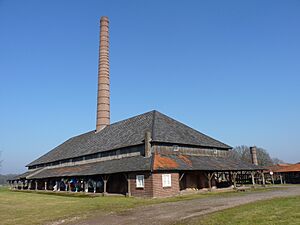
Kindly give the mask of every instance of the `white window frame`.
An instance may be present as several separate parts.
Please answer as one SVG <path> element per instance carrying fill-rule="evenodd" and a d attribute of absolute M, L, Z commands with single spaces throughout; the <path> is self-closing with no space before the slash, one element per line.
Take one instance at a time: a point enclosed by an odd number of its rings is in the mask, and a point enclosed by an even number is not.
<path fill-rule="evenodd" d="M 136 188 L 144 188 L 145 181 L 144 176 L 145 175 L 136 175 Z M 143 182 L 140 182 L 141 181 Z"/>
<path fill-rule="evenodd" d="M 171 187 L 172 183 L 171 185 L 171 178 L 172 178 L 171 174 L 162 174 L 162 187 Z"/>

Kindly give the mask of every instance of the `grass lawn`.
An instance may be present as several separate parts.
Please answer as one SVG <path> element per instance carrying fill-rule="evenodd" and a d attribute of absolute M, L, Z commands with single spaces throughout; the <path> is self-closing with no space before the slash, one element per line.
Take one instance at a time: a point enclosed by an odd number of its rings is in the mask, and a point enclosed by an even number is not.
<path fill-rule="evenodd" d="M 264 225 L 274 225 L 278 224 L 291 225 L 300 225 L 300 196 L 295 197 L 279 198 L 269 200 L 265 200 L 256 202 L 225 210 L 207 215 L 200 218 L 196 218 L 188 221 L 184 221 L 175 225 L 216 225 L 220 224 L 225 225 L 235 225 L 239 224 L 246 225 L 253 225 L 257 224 Z"/>
<path fill-rule="evenodd" d="M 204 198 L 210 196 L 224 196 L 241 195 L 246 194 L 241 192 L 221 193 L 216 192 L 201 194 L 197 194 L 160 199 L 146 199 L 117 197 L 104 197 L 98 196 L 94 197 L 77 193 L 72 195 L 62 193 L 58 194 L 51 192 L 31 192 L 11 191 L 6 188 L 0 188 L 0 224 L 43 224 L 47 222 L 73 217 L 84 217 L 97 211 L 97 213 L 101 212 L 113 212 L 120 211 L 144 205 L 155 204 L 166 202 L 170 202 L 200 198 Z M 265 191 L 272 190 L 272 188 L 268 188 L 264 189 L 256 189 L 252 191 Z"/>

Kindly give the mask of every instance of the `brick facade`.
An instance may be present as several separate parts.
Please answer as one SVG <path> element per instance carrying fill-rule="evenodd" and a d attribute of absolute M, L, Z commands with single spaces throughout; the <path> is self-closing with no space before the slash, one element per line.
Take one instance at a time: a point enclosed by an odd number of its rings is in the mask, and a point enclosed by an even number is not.
<path fill-rule="evenodd" d="M 135 197 L 146 197 L 150 198 L 153 197 L 153 192 L 152 177 L 151 173 L 148 173 L 143 172 L 139 173 L 135 173 L 129 174 L 129 178 L 130 184 L 131 195 Z M 144 188 L 137 188 L 136 185 L 136 175 L 144 175 Z"/>
<path fill-rule="evenodd" d="M 153 197 L 167 197 L 177 195 L 180 193 L 179 182 L 179 173 L 169 172 L 165 172 L 167 173 L 154 173 L 152 174 L 153 188 Z M 162 174 L 171 174 L 171 187 L 163 187 L 162 182 Z"/>
<path fill-rule="evenodd" d="M 129 176 L 131 195 L 135 197 L 146 197 L 150 198 L 154 197 L 167 197 L 177 195 L 180 193 L 179 182 L 179 174 L 177 173 L 172 172 L 160 173 L 146 173 L 140 172 L 142 173 L 131 173 Z M 171 187 L 163 187 L 162 178 L 162 174 L 171 174 Z M 144 175 L 144 188 L 137 188 L 136 185 L 136 175 Z"/>

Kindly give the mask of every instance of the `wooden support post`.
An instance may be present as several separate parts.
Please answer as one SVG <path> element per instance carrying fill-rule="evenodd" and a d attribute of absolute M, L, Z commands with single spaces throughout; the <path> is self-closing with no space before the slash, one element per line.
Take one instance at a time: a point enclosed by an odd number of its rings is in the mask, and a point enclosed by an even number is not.
<path fill-rule="evenodd" d="M 28 190 L 31 190 L 32 186 L 32 181 L 30 179 L 28 182 Z"/>
<path fill-rule="evenodd" d="M 232 179 L 232 175 L 231 172 L 228 172 L 229 182 L 230 180 L 231 185 L 233 185 Z"/>
<path fill-rule="evenodd" d="M 186 173 L 182 173 L 182 174 L 179 179 L 180 182 L 183 178 L 185 174 Z"/>
<path fill-rule="evenodd" d="M 234 189 L 238 188 L 237 187 L 236 179 L 237 175 L 237 172 L 233 172 L 232 174 Z"/>
<path fill-rule="evenodd" d="M 24 182 L 23 181 L 19 181 L 21 182 L 21 190 L 24 190 Z"/>
<path fill-rule="evenodd" d="M 68 185 L 68 191 L 71 192 L 72 192 L 71 187 L 71 182 L 69 180 Z"/>
<path fill-rule="evenodd" d="M 280 181 L 282 185 L 283 183 L 283 179 L 281 173 L 280 175 Z"/>
<path fill-rule="evenodd" d="M 62 180 L 58 181 L 58 192 L 62 191 L 60 189 L 61 185 L 61 181 Z"/>
<path fill-rule="evenodd" d="M 208 172 L 207 177 L 208 179 L 209 191 L 212 191 L 212 185 L 211 181 L 214 175 L 214 173 Z"/>
<path fill-rule="evenodd" d="M 208 173 L 207 175 L 208 181 L 209 191 L 213 190 L 211 188 L 211 173 Z"/>
<path fill-rule="evenodd" d="M 107 182 L 106 175 L 103 179 L 104 186 L 103 195 L 107 195 Z"/>
<path fill-rule="evenodd" d="M 252 187 L 255 188 L 255 172 L 252 171 L 251 173 L 252 183 Z"/>
<path fill-rule="evenodd" d="M 240 171 L 240 175 L 239 179 L 242 185 L 243 185 L 243 179 L 244 179 L 243 175 L 243 171 Z"/>
<path fill-rule="evenodd" d="M 131 197 L 131 189 L 130 176 L 128 173 L 126 177 L 126 174 L 125 176 L 127 179 L 127 190 L 128 188 L 127 195 L 129 197 Z"/>
<path fill-rule="evenodd" d="M 47 181 L 45 181 L 44 184 L 44 190 L 47 191 Z"/>
<path fill-rule="evenodd" d="M 54 191 L 58 191 L 58 182 L 57 180 L 55 184 L 57 185 L 55 185 L 56 187 Z"/>
<path fill-rule="evenodd" d="M 97 182 L 95 180 L 93 183 L 94 191 L 95 194 L 96 192 L 96 188 Z"/>
<path fill-rule="evenodd" d="M 88 181 L 84 181 L 84 188 L 86 193 L 88 193 L 89 192 L 88 187 Z"/>
<path fill-rule="evenodd" d="M 265 177 L 263 171 L 261 171 L 262 182 L 262 186 L 265 187 Z"/>
<path fill-rule="evenodd" d="M 105 195 L 103 196 L 107 195 L 107 182 L 109 178 L 109 175 L 103 175 L 102 177 L 104 185 L 103 195 Z"/>
<path fill-rule="evenodd" d="M 35 181 L 35 189 L 37 192 L 38 188 L 38 183 L 39 182 Z"/>

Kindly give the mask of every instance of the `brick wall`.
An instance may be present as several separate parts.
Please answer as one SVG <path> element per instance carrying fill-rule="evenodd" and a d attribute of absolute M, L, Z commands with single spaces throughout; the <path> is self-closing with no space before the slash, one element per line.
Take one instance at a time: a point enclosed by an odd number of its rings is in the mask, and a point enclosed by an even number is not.
<path fill-rule="evenodd" d="M 149 198 L 153 197 L 153 192 L 152 177 L 151 173 L 148 173 L 143 172 L 139 173 L 132 173 L 129 175 L 130 181 L 130 185 L 131 195 L 135 197 L 147 197 Z M 136 185 L 136 175 L 144 175 L 144 188 L 137 188 Z"/>
<path fill-rule="evenodd" d="M 153 173 L 152 176 L 153 193 L 153 197 L 166 197 L 171 196 L 178 195 L 180 191 L 179 184 L 179 175 L 178 173 L 166 172 L 166 174 L 171 174 L 171 187 L 163 187 L 162 184 L 162 174 L 165 174 L 163 173 Z"/>

